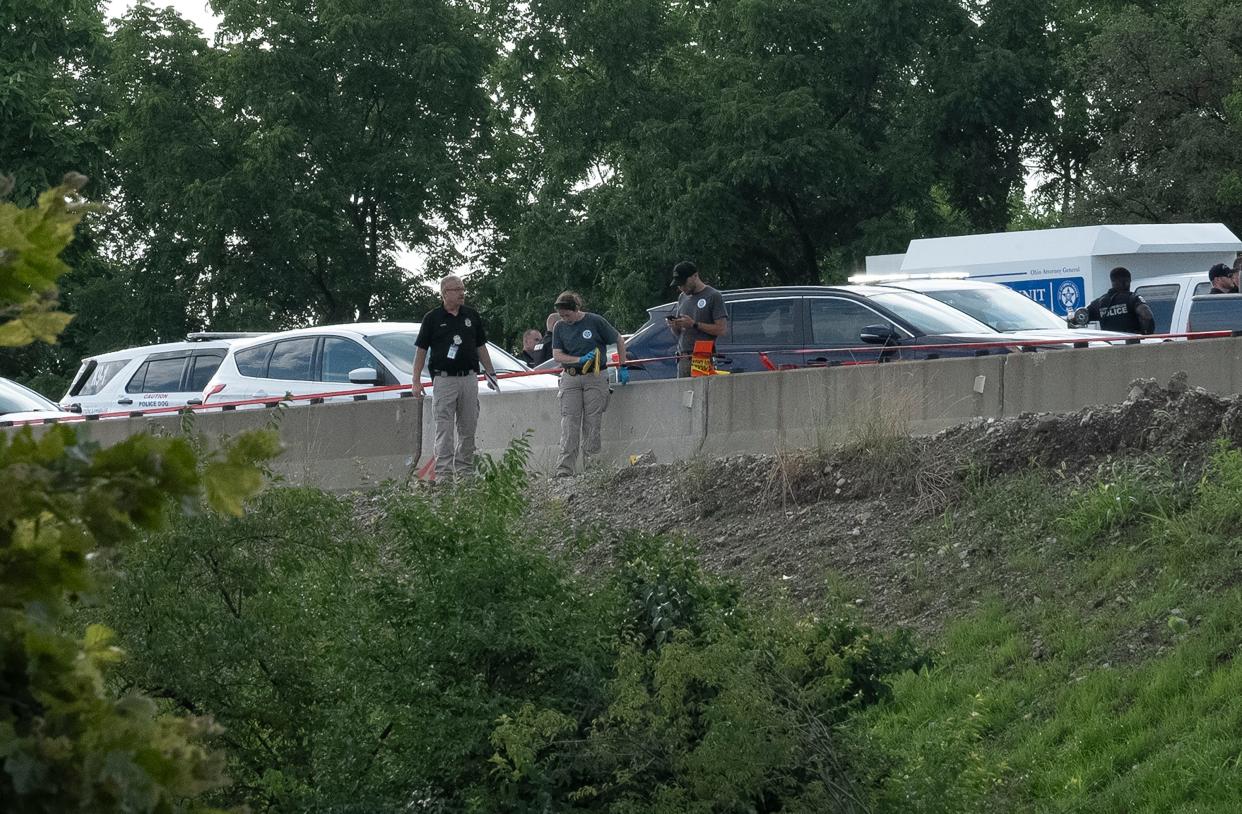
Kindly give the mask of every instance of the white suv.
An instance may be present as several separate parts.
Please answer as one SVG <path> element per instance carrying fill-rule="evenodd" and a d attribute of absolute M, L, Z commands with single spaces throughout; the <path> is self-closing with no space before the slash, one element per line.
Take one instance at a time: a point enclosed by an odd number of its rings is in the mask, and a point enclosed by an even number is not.
<path fill-rule="evenodd" d="M 381 322 L 312 327 L 276 333 L 234 344 L 203 392 L 204 405 L 264 398 L 360 390 L 365 388 L 410 384 L 419 323 Z M 557 376 L 544 374 L 500 379 L 501 392 L 556 387 Z M 530 368 L 489 341 L 489 353 L 497 374 L 526 373 Z M 400 390 L 377 392 L 372 398 L 396 398 Z M 423 370 L 423 381 L 428 382 L 427 370 Z"/>
<path fill-rule="evenodd" d="M 179 407 L 200 400 L 204 387 L 221 363 L 229 346 L 237 341 L 263 335 L 259 333 L 196 333 L 187 335 L 187 341 L 139 347 L 101 354 L 84 359 L 67 392 L 61 400 L 62 409 L 87 415 L 113 412 L 126 413 L 161 407 Z"/>

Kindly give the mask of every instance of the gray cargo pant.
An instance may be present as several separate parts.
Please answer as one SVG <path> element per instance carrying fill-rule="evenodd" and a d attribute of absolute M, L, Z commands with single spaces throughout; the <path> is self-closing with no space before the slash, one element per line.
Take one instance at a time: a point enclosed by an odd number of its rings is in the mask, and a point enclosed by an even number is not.
<path fill-rule="evenodd" d="M 590 458 L 601 450 L 601 426 L 608 399 L 608 376 L 602 373 L 571 375 L 567 371 L 562 373 L 558 386 L 561 418 L 560 454 L 556 475 L 574 475 L 580 447 L 582 452 L 584 469 L 589 465 Z"/>
<path fill-rule="evenodd" d="M 436 480 L 450 480 L 453 476 L 464 477 L 473 474 L 473 461 L 475 450 L 475 437 L 479 414 L 478 391 L 478 381 L 476 375 L 458 376 L 435 376 L 433 383 L 433 412 L 435 428 Z"/>

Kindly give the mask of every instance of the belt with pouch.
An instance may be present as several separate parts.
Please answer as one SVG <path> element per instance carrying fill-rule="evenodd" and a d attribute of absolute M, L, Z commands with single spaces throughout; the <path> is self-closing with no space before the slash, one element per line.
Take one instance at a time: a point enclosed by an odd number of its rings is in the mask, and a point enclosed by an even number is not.
<path fill-rule="evenodd" d="M 475 375 L 473 371 L 466 370 L 462 371 L 433 370 L 429 371 L 432 378 L 441 376 L 454 377 L 463 377 Z"/>
<path fill-rule="evenodd" d="M 575 367 L 564 367 L 562 372 L 570 376 L 589 375 L 596 375 L 604 371 L 597 371 L 585 372 L 579 368 Z"/>

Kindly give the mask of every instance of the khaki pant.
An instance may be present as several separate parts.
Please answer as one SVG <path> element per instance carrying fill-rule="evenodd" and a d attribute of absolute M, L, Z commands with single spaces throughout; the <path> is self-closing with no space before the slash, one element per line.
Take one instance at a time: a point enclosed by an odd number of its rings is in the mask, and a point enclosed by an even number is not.
<path fill-rule="evenodd" d="M 433 412 L 435 427 L 436 480 L 448 480 L 454 476 L 465 477 L 473 474 L 473 461 L 475 450 L 475 435 L 479 416 L 478 381 L 476 375 L 458 376 L 435 376 L 433 384 Z"/>
<path fill-rule="evenodd" d="M 608 399 L 608 377 L 602 373 L 576 375 L 572 376 L 565 372 L 560 376 L 558 397 L 560 404 L 561 424 L 560 456 L 557 468 L 557 475 L 572 475 L 575 471 L 578 455 L 581 447 L 584 469 L 589 465 L 590 458 L 601 450 L 601 426 Z"/>

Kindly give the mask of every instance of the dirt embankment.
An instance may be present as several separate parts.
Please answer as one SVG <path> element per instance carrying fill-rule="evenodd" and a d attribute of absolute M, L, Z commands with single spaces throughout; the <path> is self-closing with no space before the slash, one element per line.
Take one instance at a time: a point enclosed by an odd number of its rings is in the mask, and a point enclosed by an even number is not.
<path fill-rule="evenodd" d="M 849 446 L 821 452 L 779 452 L 703 461 L 635 465 L 610 473 L 536 482 L 532 487 L 531 525 L 551 541 L 568 525 L 598 538 L 586 558 L 608 558 L 612 542 L 629 530 L 681 534 L 696 543 L 708 569 L 736 576 L 756 592 L 781 591 L 812 605 L 830 590 L 857 604 L 870 623 L 907 627 L 933 634 L 985 595 L 1020 591 L 1022 579 L 997 552 L 941 541 L 929 544 L 917 525 L 939 515 L 967 492 L 968 485 L 1033 469 L 1055 471 L 1064 483 L 1088 478 L 1118 458 L 1160 455 L 1195 479 L 1216 439 L 1223 437 L 1242 446 L 1242 397 L 1221 397 L 1187 385 L 1181 374 L 1164 386 L 1152 380 L 1136 380 L 1126 402 L 1063 414 L 1026 414 L 1010 419 L 976 421 L 927 438 L 907 438 L 889 428 L 871 429 Z M 937 585 L 933 599 L 915 586 Z"/>

